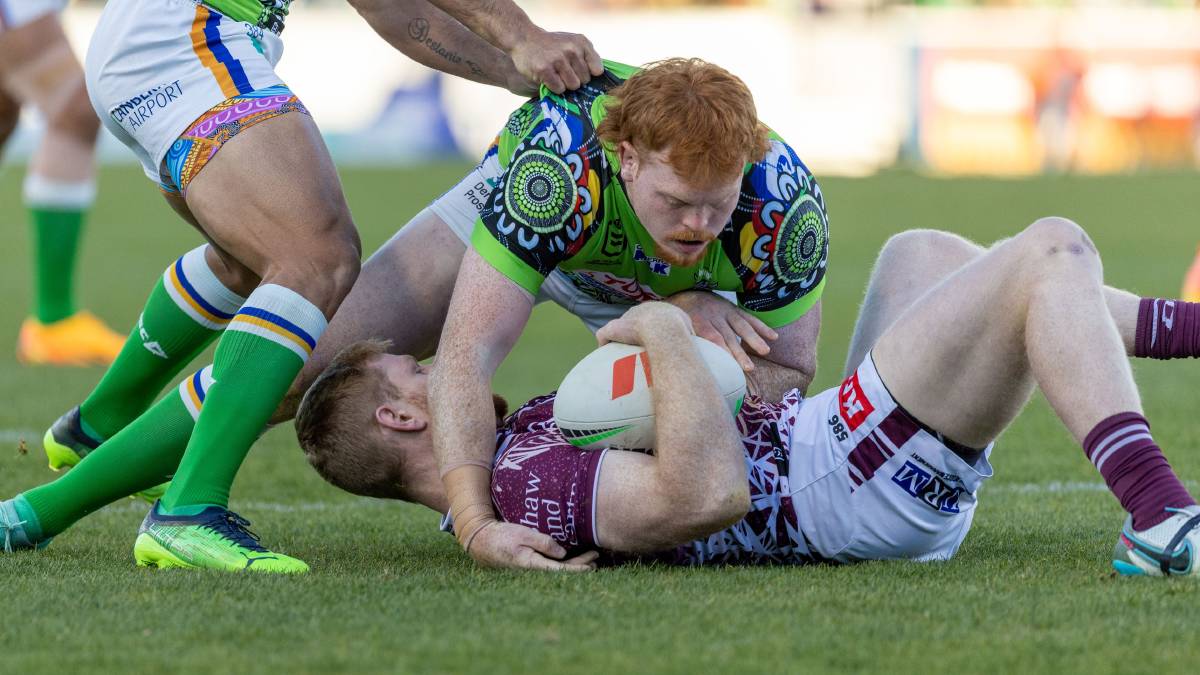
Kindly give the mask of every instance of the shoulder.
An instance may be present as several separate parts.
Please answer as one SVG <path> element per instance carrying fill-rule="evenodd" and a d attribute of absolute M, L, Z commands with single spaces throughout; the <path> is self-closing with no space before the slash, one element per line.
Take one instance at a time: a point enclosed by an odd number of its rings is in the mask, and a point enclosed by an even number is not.
<path fill-rule="evenodd" d="M 746 306 L 754 310 L 776 309 L 807 295 L 823 280 L 829 245 L 829 223 L 824 196 L 816 180 L 791 146 L 772 132 L 768 149 L 762 158 L 746 167 L 739 201 L 724 237 L 725 251 L 739 268 L 745 291 L 756 297 L 747 299 L 757 306 Z"/>

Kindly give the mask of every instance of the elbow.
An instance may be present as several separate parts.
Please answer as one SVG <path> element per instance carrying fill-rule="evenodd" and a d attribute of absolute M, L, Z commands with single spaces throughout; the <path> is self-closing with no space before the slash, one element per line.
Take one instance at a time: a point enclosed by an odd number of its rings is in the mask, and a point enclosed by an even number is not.
<path fill-rule="evenodd" d="M 743 472 L 720 483 L 708 486 L 693 493 L 687 504 L 682 504 L 678 514 L 679 523 L 686 532 L 683 541 L 703 537 L 727 528 L 744 518 L 750 509 L 751 505 L 748 482 Z"/>

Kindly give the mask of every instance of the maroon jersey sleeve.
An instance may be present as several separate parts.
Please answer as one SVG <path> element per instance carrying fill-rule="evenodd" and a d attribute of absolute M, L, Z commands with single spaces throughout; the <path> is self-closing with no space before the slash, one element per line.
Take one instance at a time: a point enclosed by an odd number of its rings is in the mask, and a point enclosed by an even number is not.
<path fill-rule="evenodd" d="M 549 535 L 570 552 L 597 549 L 595 507 L 600 467 L 606 451 L 584 452 L 569 444 L 552 422 L 552 396 L 533 400 L 509 417 L 500 433 L 501 446 L 493 468 L 492 483 L 493 502 L 502 520 L 527 526 Z"/>

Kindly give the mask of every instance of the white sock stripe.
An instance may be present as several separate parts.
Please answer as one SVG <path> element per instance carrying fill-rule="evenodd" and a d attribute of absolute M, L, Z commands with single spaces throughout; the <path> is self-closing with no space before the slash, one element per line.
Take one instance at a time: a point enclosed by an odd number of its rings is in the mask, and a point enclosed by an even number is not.
<path fill-rule="evenodd" d="M 1115 445 L 1106 451 L 1103 456 L 1099 456 L 1095 463 L 1097 470 L 1102 470 L 1103 466 L 1107 459 L 1121 449 L 1139 440 L 1152 440 L 1152 436 L 1147 432 L 1129 436 L 1119 443 Z"/>
<path fill-rule="evenodd" d="M 296 325 L 315 340 L 322 334 L 328 323 L 322 311 L 311 302 L 298 293 L 288 288 L 275 284 L 264 284 L 255 289 L 247 299 L 244 306 L 262 309 L 277 315 Z"/>
<path fill-rule="evenodd" d="M 219 280 L 208 264 L 205 258 L 206 244 L 190 251 L 181 258 L 183 268 L 188 280 L 196 290 L 205 300 L 218 309 L 228 314 L 234 314 L 245 303 L 246 299 L 228 288 Z"/>
<path fill-rule="evenodd" d="M 33 207 L 85 210 L 95 202 L 96 186 L 94 180 L 78 181 L 59 181 L 28 173 L 23 184 L 23 198 L 26 206 Z"/>
<path fill-rule="evenodd" d="M 247 333 L 265 339 L 281 346 L 293 352 L 303 361 L 307 361 L 310 355 L 306 347 L 301 345 L 300 341 L 283 336 L 271 329 L 262 326 L 250 324 L 244 321 L 235 320 L 228 326 L 227 331 Z"/>
<path fill-rule="evenodd" d="M 215 381 L 212 376 L 212 367 L 211 363 L 198 371 L 201 389 L 199 392 L 195 391 L 195 379 L 197 372 L 190 375 L 181 382 L 178 388 L 178 393 L 193 420 L 197 421 L 203 403 L 203 399 Z"/>
<path fill-rule="evenodd" d="M 1090 455 L 1089 458 L 1094 464 L 1103 453 L 1109 445 L 1126 435 L 1131 433 L 1142 432 L 1148 433 L 1149 429 L 1147 425 L 1143 423 L 1137 423 L 1126 426 L 1122 426 L 1111 433 L 1096 444 L 1095 449 Z"/>
<path fill-rule="evenodd" d="M 1160 313 L 1159 308 L 1160 304 L 1160 300 L 1156 299 L 1152 301 L 1152 320 L 1151 324 L 1152 330 L 1150 342 L 1150 346 L 1153 347 L 1156 343 L 1157 330 L 1159 321 Z"/>
<path fill-rule="evenodd" d="M 209 364 L 200 370 L 201 381 L 206 393 L 210 389 L 215 380 L 212 376 L 213 365 Z"/>
<path fill-rule="evenodd" d="M 211 330 L 223 330 L 233 316 L 243 304 L 244 299 L 223 285 L 209 267 L 204 258 L 205 245 L 190 251 L 171 263 L 164 272 L 162 280 L 165 289 L 175 304 L 194 321 Z"/>
<path fill-rule="evenodd" d="M 227 330 L 243 331 L 270 340 L 291 350 L 306 361 L 327 325 L 323 312 L 308 300 L 291 289 L 275 284 L 264 284 L 253 292 L 231 322 Z"/>

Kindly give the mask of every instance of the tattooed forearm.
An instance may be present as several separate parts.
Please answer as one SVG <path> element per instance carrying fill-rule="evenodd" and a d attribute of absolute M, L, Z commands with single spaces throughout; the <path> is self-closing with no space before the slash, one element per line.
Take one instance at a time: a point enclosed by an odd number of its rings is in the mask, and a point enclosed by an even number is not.
<path fill-rule="evenodd" d="M 430 24 L 426 19 L 418 17 L 413 19 L 408 26 L 409 36 L 415 41 L 422 44 L 431 51 L 451 63 L 460 64 L 465 61 L 458 53 L 443 46 L 441 42 L 430 37 Z M 467 59 L 466 63 L 474 74 L 481 75 L 483 71 L 473 62 Z"/>

